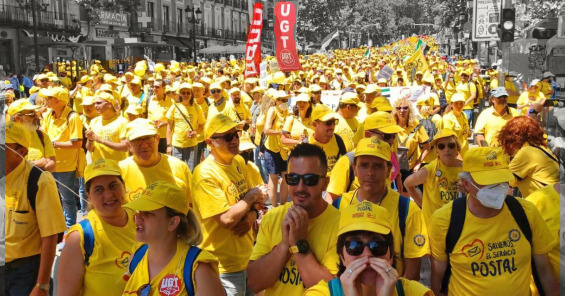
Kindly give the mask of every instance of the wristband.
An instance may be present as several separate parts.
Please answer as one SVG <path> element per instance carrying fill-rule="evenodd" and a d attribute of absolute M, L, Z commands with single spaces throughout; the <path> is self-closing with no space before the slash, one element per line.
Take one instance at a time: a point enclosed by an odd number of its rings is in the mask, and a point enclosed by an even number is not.
<path fill-rule="evenodd" d="M 251 207 L 250 212 L 253 211 L 256 213 L 257 217 L 256 219 L 259 219 L 260 215 L 259 211 L 257 209 L 253 208 L 252 209 Z"/>
<path fill-rule="evenodd" d="M 172 147 L 172 144 L 167 144 L 167 147 Z"/>

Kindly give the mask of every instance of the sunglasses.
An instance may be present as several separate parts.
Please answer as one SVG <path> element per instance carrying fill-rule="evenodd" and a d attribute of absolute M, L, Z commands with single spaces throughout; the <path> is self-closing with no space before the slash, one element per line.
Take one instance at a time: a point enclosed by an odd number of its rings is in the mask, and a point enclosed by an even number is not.
<path fill-rule="evenodd" d="M 320 175 L 312 174 L 306 174 L 302 175 L 291 173 L 285 175 L 285 180 L 288 186 L 297 186 L 299 183 L 301 179 L 302 179 L 305 185 L 308 186 L 316 186 L 319 182 L 321 176 Z"/>
<path fill-rule="evenodd" d="M 450 142 L 452 143 L 448 143 L 447 146 L 448 147 L 450 148 L 448 149 L 455 149 L 456 147 L 456 143 Z M 442 150 L 445 149 L 446 145 L 442 143 L 437 145 L 438 150 Z"/>
<path fill-rule="evenodd" d="M 136 146 L 141 146 L 144 141 L 147 144 L 153 144 L 155 141 L 155 136 L 149 136 L 151 137 L 147 137 L 135 139 L 130 141 L 131 143 L 132 144 Z"/>
<path fill-rule="evenodd" d="M 215 90 L 210 90 L 211 94 L 220 93 L 221 93 L 221 90 L 213 89 Z"/>
<path fill-rule="evenodd" d="M 47 79 L 43 79 L 45 80 L 40 80 L 40 82 L 49 82 L 49 80 Z"/>
<path fill-rule="evenodd" d="M 395 139 L 396 135 L 397 134 L 390 134 L 379 132 L 380 131 L 369 130 L 368 132 L 372 134 L 374 134 L 381 138 L 384 141 L 389 141 Z"/>
<path fill-rule="evenodd" d="M 345 242 L 345 249 L 348 254 L 352 256 L 358 256 L 362 254 L 366 246 L 368 247 L 373 256 L 377 257 L 384 256 L 387 252 L 389 248 L 389 244 L 385 241 L 380 240 L 376 240 L 365 243 L 358 239 L 352 239 Z"/>
<path fill-rule="evenodd" d="M 35 117 L 36 115 L 36 113 L 34 112 L 29 112 L 27 113 L 21 113 L 22 116 Z"/>
<path fill-rule="evenodd" d="M 317 94 L 315 95 L 320 94 L 322 93 L 319 91 L 314 91 L 316 92 L 312 92 L 312 94 Z"/>
<path fill-rule="evenodd" d="M 339 119 L 330 119 L 332 120 L 324 121 L 323 121 L 327 127 L 328 126 L 337 125 L 339 123 Z"/>
<path fill-rule="evenodd" d="M 288 101 L 288 99 L 278 99 L 279 102 L 283 103 L 287 103 Z"/>
<path fill-rule="evenodd" d="M 140 296 L 148 296 L 150 294 L 150 290 L 151 288 L 150 284 L 144 284 L 146 285 L 142 285 L 137 291 L 137 295 Z"/>
<path fill-rule="evenodd" d="M 409 109 L 409 108 L 410 107 L 406 106 L 399 107 L 401 106 L 397 107 L 396 106 L 396 110 L 404 110 L 405 111 Z"/>
<path fill-rule="evenodd" d="M 239 134 L 236 130 L 236 132 L 229 134 L 224 135 L 222 136 L 212 137 L 212 139 L 222 139 L 226 142 L 232 142 L 232 141 L 235 136 L 238 140 L 239 138 Z"/>

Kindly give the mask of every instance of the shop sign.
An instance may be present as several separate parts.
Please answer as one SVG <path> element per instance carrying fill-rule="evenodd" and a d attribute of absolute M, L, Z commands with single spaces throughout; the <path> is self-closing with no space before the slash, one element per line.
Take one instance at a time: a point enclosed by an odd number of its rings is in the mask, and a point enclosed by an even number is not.
<path fill-rule="evenodd" d="M 114 12 L 102 10 L 99 14 L 100 15 L 100 19 L 99 23 L 102 24 L 106 25 L 121 26 L 126 27 L 128 26 L 127 21 L 127 14 L 125 13 L 118 12 Z"/>
<path fill-rule="evenodd" d="M 103 38 L 110 39 L 119 38 L 119 31 L 96 28 L 95 32 L 96 34 L 96 38 Z"/>

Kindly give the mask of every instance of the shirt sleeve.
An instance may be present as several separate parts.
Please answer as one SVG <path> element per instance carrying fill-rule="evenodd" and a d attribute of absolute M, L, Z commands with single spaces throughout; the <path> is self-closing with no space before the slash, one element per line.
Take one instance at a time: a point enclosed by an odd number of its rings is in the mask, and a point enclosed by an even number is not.
<path fill-rule="evenodd" d="M 38 189 L 36 201 L 36 212 L 37 224 L 39 228 L 41 237 L 45 237 L 64 232 L 66 229 L 66 224 L 61 204 L 59 198 L 58 190 L 53 176 L 48 172 L 43 172 L 40 177 L 38 183 Z"/>
<path fill-rule="evenodd" d="M 408 216 L 406 220 L 406 231 L 404 241 L 404 258 L 419 258 L 429 254 L 429 246 L 428 235 L 426 227 L 424 222 L 422 218 L 422 214 L 420 208 L 412 201 L 410 201 L 409 206 L 409 212 Z"/>
<path fill-rule="evenodd" d="M 206 117 L 205 119 L 204 113 L 201 107 L 199 106 L 197 106 L 197 122 L 199 126 L 204 126 L 206 122 Z"/>
<path fill-rule="evenodd" d="M 447 257 L 446 251 L 445 240 L 450 220 L 451 212 L 451 206 L 449 206 L 449 210 L 444 206 L 433 213 L 429 227 L 429 242 L 431 249 L 431 254 L 433 258 L 442 261 L 447 261 L 448 255 Z"/>
<path fill-rule="evenodd" d="M 347 186 L 349 182 L 350 167 L 349 160 L 349 156 L 345 155 L 339 158 L 331 172 L 330 177 L 329 183 L 326 191 L 339 196 L 346 192 Z"/>
<path fill-rule="evenodd" d="M 550 252 L 553 248 L 557 241 L 550 231 L 546 223 L 543 219 L 537 208 L 534 205 L 534 204 L 527 200 L 520 200 L 528 218 L 532 232 L 532 249 L 534 254 L 546 254 Z"/>
<path fill-rule="evenodd" d="M 286 132 L 290 133 L 293 125 L 294 116 L 289 116 L 287 117 L 282 130 Z"/>
<path fill-rule="evenodd" d="M 51 157 L 55 157 L 55 153 L 53 145 L 50 137 L 47 133 L 43 133 L 44 137 L 44 157 L 48 158 Z"/>
<path fill-rule="evenodd" d="M 485 132 L 485 121 L 487 116 L 487 112 L 491 112 L 490 109 L 484 109 L 479 115 L 477 119 L 474 131 L 474 134 L 484 134 Z"/>
<path fill-rule="evenodd" d="M 82 123 L 78 115 L 76 113 L 70 117 L 68 124 L 69 130 L 69 138 L 71 142 L 76 141 L 82 140 L 83 139 L 82 130 Z"/>
<path fill-rule="evenodd" d="M 197 183 L 195 187 L 193 196 L 194 198 L 194 202 L 198 204 L 199 211 L 203 219 L 206 219 L 225 212 L 229 210 L 230 206 L 220 183 L 213 178 L 209 177 L 207 178 L 203 178 Z"/>
<path fill-rule="evenodd" d="M 532 153 L 537 153 L 525 147 L 517 152 L 515 156 L 509 164 L 509 168 L 512 172 L 512 173 L 516 175 L 520 178 L 524 178 L 529 175 L 533 174 L 535 167 L 535 163 L 532 163 Z"/>
<path fill-rule="evenodd" d="M 120 140 L 126 139 L 127 124 L 127 120 L 122 120 L 122 121 L 119 126 L 118 131 L 119 138 L 122 139 Z"/>
<path fill-rule="evenodd" d="M 418 137 L 418 143 L 422 144 L 425 143 L 429 142 L 430 138 L 425 129 L 424 126 L 420 126 L 419 130 L 417 131 Z"/>

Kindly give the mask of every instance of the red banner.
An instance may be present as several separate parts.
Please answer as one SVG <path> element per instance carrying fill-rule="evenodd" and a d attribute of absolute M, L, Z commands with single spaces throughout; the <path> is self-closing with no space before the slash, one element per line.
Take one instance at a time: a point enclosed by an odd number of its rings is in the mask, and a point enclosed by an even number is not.
<path fill-rule="evenodd" d="M 296 48 L 296 43 L 295 39 L 297 14 L 298 1 L 281 1 L 275 4 L 275 27 L 276 49 L 276 55 L 279 67 L 281 71 L 289 71 L 302 70 L 302 66 L 301 66 Z"/>
<path fill-rule="evenodd" d="M 263 7 L 262 3 L 255 3 L 253 7 L 253 17 L 249 32 L 247 37 L 247 41 L 245 53 L 246 65 L 244 77 L 249 77 L 257 76 L 260 74 L 261 52 L 261 46 L 260 42 L 262 26 L 263 22 Z"/>

